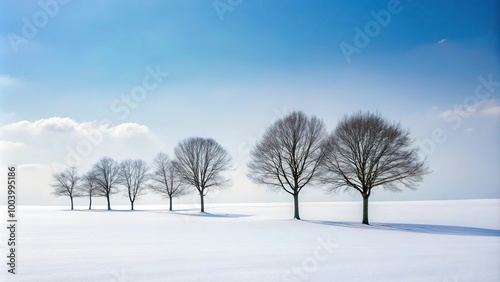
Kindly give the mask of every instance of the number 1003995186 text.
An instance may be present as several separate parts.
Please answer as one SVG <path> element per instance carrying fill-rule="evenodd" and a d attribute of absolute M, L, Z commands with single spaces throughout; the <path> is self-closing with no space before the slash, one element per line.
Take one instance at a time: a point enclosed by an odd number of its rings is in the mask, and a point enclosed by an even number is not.
<path fill-rule="evenodd" d="M 16 166 L 9 166 L 7 174 L 8 178 L 7 179 L 8 192 L 7 199 L 8 214 L 7 225 L 7 230 L 9 230 L 9 233 L 7 241 L 8 249 L 7 262 L 8 267 L 9 265 L 8 272 L 14 274 L 15 274 L 16 268 L 16 232 L 17 228 L 16 207 L 16 171 Z"/>

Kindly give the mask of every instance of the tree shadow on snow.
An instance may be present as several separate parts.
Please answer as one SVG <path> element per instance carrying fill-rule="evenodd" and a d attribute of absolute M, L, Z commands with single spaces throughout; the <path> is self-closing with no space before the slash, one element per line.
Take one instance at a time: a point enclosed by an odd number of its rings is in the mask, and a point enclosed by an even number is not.
<path fill-rule="evenodd" d="M 237 218 L 248 217 L 251 215 L 239 214 L 229 214 L 225 213 L 221 214 L 216 214 L 205 212 L 185 212 L 190 210 L 188 210 L 184 211 L 167 211 L 167 213 L 177 215 L 190 216 L 203 217 L 222 218 Z"/>
<path fill-rule="evenodd" d="M 500 237 L 500 230 L 471 227 L 459 226 L 436 225 L 422 224 L 391 223 L 372 223 L 369 225 L 365 225 L 360 223 L 346 222 L 320 221 L 305 220 L 304 221 L 316 224 L 328 225 L 333 226 L 364 229 L 375 230 L 384 230 L 430 234 L 451 235 L 474 236 L 483 236 Z"/>
<path fill-rule="evenodd" d="M 216 214 L 205 212 L 201 212 L 200 213 L 199 208 L 189 208 L 187 209 L 180 209 L 172 210 L 172 211 L 167 209 L 165 210 L 151 210 L 148 212 L 176 215 L 189 216 L 202 217 L 223 218 L 237 218 L 248 217 L 252 215 L 238 214 L 227 214 L 229 213 Z"/>
<path fill-rule="evenodd" d="M 176 215 L 191 216 L 203 217 L 222 218 L 237 218 L 248 217 L 252 215 L 238 214 L 229 214 L 225 213 L 221 214 L 216 214 L 205 212 L 199 212 L 199 209 L 182 209 L 170 211 L 171 210 L 142 210 L 138 209 L 132 210 L 116 210 L 110 209 L 112 210 L 102 209 L 94 209 L 90 210 L 86 209 L 87 210 L 64 210 L 70 212 L 78 212 L 101 213 L 130 213 L 139 212 L 156 213 L 160 213 Z"/>
<path fill-rule="evenodd" d="M 90 210 L 86 209 L 81 209 L 83 210 L 72 210 L 74 211 L 68 210 L 70 212 L 79 212 L 98 213 L 115 213 L 122 212 L 126 213 L 143 212 L 147 212 L 150 210 L 145 210 L 137 209 L 133 210 L 119 209 L 113 209 L 109 210 L 105 209 L 94 209 Z"/>

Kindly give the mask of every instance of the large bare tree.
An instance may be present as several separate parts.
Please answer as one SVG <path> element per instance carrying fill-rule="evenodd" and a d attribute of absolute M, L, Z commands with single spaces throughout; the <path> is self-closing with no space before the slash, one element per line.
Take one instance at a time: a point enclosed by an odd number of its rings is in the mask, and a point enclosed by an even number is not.
<path fill-rule="evenodd" d="M 98 189 L 98 193 L 103 196 L 107 198 L 107 206 L 108 210 L 111 210 L 110 201 L 110 196 L 118 192 L 117 190 L 119 182 L 119 173 L 120 171 L 118 163 L 113 159 L 108 157 L 104 157 L 99 160 L 92 168 L 92 173 L 94 174 Z"/>
<path fill-rule="evenodd" d="M 103 196 L 99 194 L 98 187 L 96 180 L 96 176 L 94 175 L 93 171 L 89 171 L 89 172 L 82 176 L 80 185 L 79 186 L 79 190 L 82 197 L 89 197 L 89 210 L 91 210 L 92 206 L 92 197 L 97 196 Z"/>
<path fill-rule="evenodd" d="M 182 141 L 175 147 L 174 151 L 177 161 L 177 166 L 181 179 L 187 184 L 193 186 L 198 190 L 200 197 L 201 212 L 204 212 L 204 198 L 211 189 L 214 189 L 226 187 L 230 180 L 223 174 L 231 167 L 231 158 L 227 151 L 219 144 L 214 140 L 210 138 L 192 137 Z"/>
<path fill-rule="evenodd" d="M 151 181 L 149 186 L 152 191 L 161 195 L 169 198 L 169 210 L 172 211 L 172 200 L 173 198 L 185 195 L 189 193 L 189 191 L 184 183 L 181 178 L 181 174 L 179 172 L 179 166 L 176 161 L 172 161 L 168 155 L 164 153 L 158 153 L 153 161 L 152 166 Z"/>
<path fill-rule="evenodd" d="M 425 160 L 420 158 L 417 148 L 413 147 L 413 142 L 410 138 L 410 132 L 401 128 L 400 124 L 387 122 L 378 114 L 360 112 L 349 116 L 345 116 L 339 123 L 336 128 L 325 140 L 325 159 L 322 166 L 322 183 L 330 185 L 329 191 L 335 192 L 342 188 L 357 190 L 363 198 L 363 224 L 369 224 L 368 213 L 368 200 L 374 187 L 380 187 L 392 191 L 402 191 L 401 186 L 411 189 L 415 189 L 416 185 L 428 171 Z"/>
<path fill-rule="evenodd" d="M 315 181 L 318 176 L 318 168 L 322 161 L 322 143 L 325 136 L 325 127 L 322 121 L 315 117 L 308 117 L 302 112 L 292 112 L 292 113 L 277 121 L 266 130 L 262 138 L 251 151 L 251 159 L 248 165 L 250 171 L 248 175 L 255 183 L 267 185 L 272 190 L 277 191 L 282 189 L 294 197 L 294 219 L 300 219 L 299 210 L 299 193 L 305 186 Z"/>
<path fill-rule="evenodd" d="M 53 194 L 57 196 L 67 196 L 70 198 L 71 206 L 71 210 L 73 210 L 73 197 L 79 197 L 80 195 L 77 187 L 81 178 L 78 175 L 77 170 L 75 166 L 70 167 L 65 169 L 64 171 L 53 174 L 54 182 L 50 185 L 54 188 Z"/>
<path fill-rule="evenodd" d="M 149 168 L 144 160 L 137 160 L 127 159 L 122 161 L 119 165 L 119 182 L 126 187 L 125 192 L 130 200 L 131 206 L 131 210 L 134 210 L 134 203 L 137 198 L 141 195 L 145 194 L 146 190 L 146 183 L 149 178 L 148 172 Z"/>

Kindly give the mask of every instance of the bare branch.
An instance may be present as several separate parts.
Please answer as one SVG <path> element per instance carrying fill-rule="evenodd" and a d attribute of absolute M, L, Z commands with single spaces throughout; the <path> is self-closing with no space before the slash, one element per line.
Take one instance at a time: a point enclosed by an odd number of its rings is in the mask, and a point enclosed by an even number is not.
<path fill-rule="evenodd" d="M 417 149 L 412 147 L 412 142 L 409 136 L 409 131 L 401 129 L 400 124 L 390 124 L 377 114 L 365 113 L 357 113 L 350 117 L 346 116 L 341 120 L 337 127 L 324 142 L 324 161 L 321 167 L 321 182 L 328 185 L 331 192 L 337 191 L 341 188 L 352 188 L 359 192 L 366 201 L 371 194 L 373 188 L 379 186 L 392 191 L 401 191 L 400 185 L 413 190 L 428 172 L 425 160 L 420 160 Z M 366 223 L 368 223 L 367 214 L 366 215 Z"/>
<path fill-rule="evenodd" d="M 299 193 L 307 184 L 317 179 L 317 170 L 323 159 L 322 148 L 322 144 L 325 133 L 325 127 L 322 121 L 313 116 L 309 118 L 302 112 L 294 112 L 289 115 L 277 121 L 270 127 L 266 131 L 262 139 L 256 144 L 251 153 L 251 159 L 248 165 L 250 170 L 248 177 L 256 183 L 266 185 L 272 190 L 277 191 L 281 189 L 297 198 Z M 299 218 L 298 213 L 298 207 L 296 207 L 296 218 Z M 295 202 L 299 202 L 296 198 Z"/>
<path fill-rule="evenodd" d="M 145 194 L 146 190 L 146 182 L 149 178 L 148 172 L 149 168 L 144 160 L 138 160 L 126 159 L 119 164 L 119 181 L 126 189 L 126 193 L 130 201 L 131 205 L 131 210 L 134 210 L 134 203 L 137 198 L 141 195 Z"/>
<path fill-rule="evenodd" d="M 54 182 L 50 185 L 54 188 L 53 194 L 57 196 L 66 196 L 70 197 L 71 205 L 71 210 L 73 210 L 73 198 L 81 196 L 77 188 L 81 177 L 78 176 L 76 167 L 73 166 L 66 169 L 62 172 L 53 174 Z"/>
<path fill-rule="evenodd" d="M 179 165 L 176 160 L 171 160 L 167 154 L 163 153 L 158 153 L 153 162 L 152 167 L 153 171 L 152 171 L 150 184 L 148 186 L 152 191 L 170 199 L 182 196 L 187 194 L 191 192 L 182 180 L 181 175 L 179 171 Z M 172 201 L 170 201 L 170 210 L 172 210 Z"/>
<path fill-rule="evenodd" d="M 204 211 L 203 202 L 203 197 L 207 194 L 210 189 L 214 189 L 227 187 L 230 179 L 223 175 L 230 167 L 231 163 L 231 159 L 227 151 L 214 140 L 209 138 L 192 137 L 179 143 L 174 150 L 175 155 L 177 160 L 174 165 L 176 168 L 182 181 L 186 184 L 195 187 L 198 191 L 200 195 L 202 213 Z"/>
<path fill-rule="evenodd" d="M 80 185 L 78 186 L 78 190 L 80 193 L 82 197 L 88 197 L 89 199 L 89 211 L 92 207 L 92 197 L 99 197 L 104 195 L 100 194 L 99 195 L 98 185 L 97 187 L 96 177 L 93 171 L 89 171 L 89 172 L 82 176 Z"/>
<path fill-rule="evenodd" d="M 89 171 L 89 172 L 82 176 L 80 185 L 78 187 L 79 192 L 83 198 L 84 197 L 102 196 L 104 196 L 99 194 L 99 191 L 97 186 L 96 177 L 93 172 L 94 171 Z"/>
<path fill-rule="evenodd" d="M 110 203 L 110 196 L 118 192 L 117 190 L 117 186 L 119 183 L 119 174 L 120 170 L 117 162 L 113 159 L 108 157 L 104 157 L 97 162 L 92 168 L 92 172 L 95 177 L 95 181 L 97 185 L 98 194 L 106 197 L 108 205 L 108 210 L 111 210 Z"/>

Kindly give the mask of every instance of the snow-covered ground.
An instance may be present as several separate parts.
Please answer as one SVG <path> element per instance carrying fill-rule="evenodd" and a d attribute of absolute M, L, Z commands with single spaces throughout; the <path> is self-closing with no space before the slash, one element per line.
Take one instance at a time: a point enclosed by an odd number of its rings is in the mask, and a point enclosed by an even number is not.
<path fill-rule="evenodd" d="M 301 221 L 292 220 L 292 207 L 288 204 L 228 204 L 206 205 L 207 214 L 201 214 L 195 206 L 174 206 L 178 211 L 168 212 L 165 206 L 138 206 L 135 212 L 126 211 L 127 206 L 115 207 L 114 211 L 95 210 L 89 211 L 82 206 L 71 212 L 65 207 L 19 207 L 17 269 L 17 275 L 8 274 L 6 265 L 7 237 L 5 230 L 1 232 L 2 257 L 0 281 L 262 281 L 500 281 L 500 200 L 463 200 L 465 201 L 376 202 L 370 203 L 371 226 L 361 226 L 361 202 L 301 203 Z"/>

